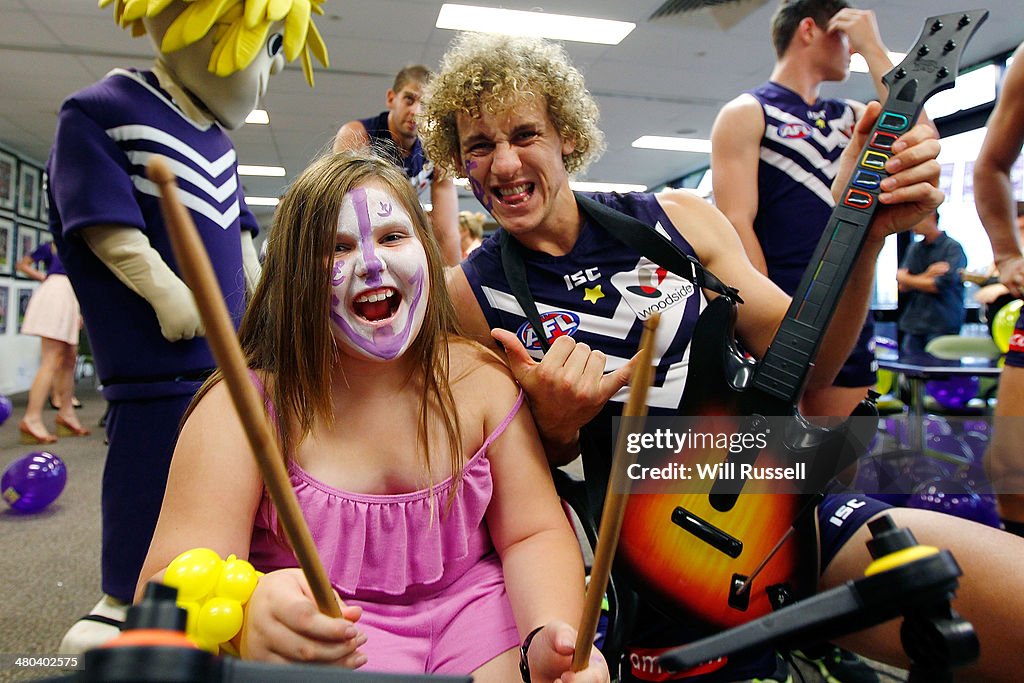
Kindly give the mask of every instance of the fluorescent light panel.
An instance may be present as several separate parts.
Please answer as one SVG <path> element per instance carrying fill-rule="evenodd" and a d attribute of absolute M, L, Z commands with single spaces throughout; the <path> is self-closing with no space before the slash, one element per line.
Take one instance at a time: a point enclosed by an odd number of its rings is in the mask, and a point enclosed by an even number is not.
<path fill-rule="evenodd" d="M 252 206 L 276 206 L 279 202 L 279 198 L 273 197 L 247 196 L 245 199 L 247 205 Z"/>
<path fill-rule="evenodd" d="M 238 171 L 239 175 L 251 176 L 282 177 L 286 175 L 286 171 L 283 167 L 277 166 L 247 165 L 238 165 Z"/>
<path fill-rule="evenodd" d="M 614 45 L 618 44 L 636 27 L 634 23 L 558 14 L 492 8 L 445 3 L 441 8 L 435 24 L 436 28 L 526 36 L 538 36 L 551 39 Z"/>
<path fill-rule="evenodd" d="M 615 183 L 580 181 L 570 181 L 570 187 L 574 190 L 588 192 L 617 192 L 621 193 L 634 192 L 642 192 L 646 190 L 648 186 L 639 184 Z"/>
<path fill-rule="evenodd" d="M 700 139 L 680 137 L 644 135 L 633 141 L 632 146 L 638 148 L 655 149 L 673 151 L 699 153 L 711 153 L 711 141 L 707 139 Z"/>
<path fill-rule="evenodd" d="M 622 193 L 631 192 L 641 192 L 646 190 L 648 186 L 640 184 L 599 182 L 591 181 L 570 181 L 570 188 L 574 190 L 594 192 L 618 192 Z M 465 189 L 469 189 L 469 181 L 465 178 L 457 178 L 452 182 L 458 187 Z"/>
<path fill-rule="evenodd" d="M 850 71 L 860 73 L 870 73 L 867 64 L 863 56 L 858 53 L 854 53 L 851 57 L 850 62 Z M 906 56 L 906 53 L 888 52 L 888 55 L 893 65 L 901 63 Z"/>
<path fill-rule="evenodd" d="M 269 124 L 269 115 L 267 111 L 260 109 L 254 109 L 249 114 L 245 120 L 245 123 L 250 124 L 260 124 L 265 125 Z"/>

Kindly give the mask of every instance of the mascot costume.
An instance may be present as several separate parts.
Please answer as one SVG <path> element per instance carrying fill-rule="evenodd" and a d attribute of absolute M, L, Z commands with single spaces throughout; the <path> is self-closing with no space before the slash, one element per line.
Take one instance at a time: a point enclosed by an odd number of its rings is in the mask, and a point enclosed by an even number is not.
<path fill-rule="evenodd" d="M 237 324 L 260 273 L 253 240 L 258 224 L 245 203 L 233 146 L 224 129 L 238 129 L 265 92 L 270 76 L 279 72 L 287 61 L 300 57 L 307 80 L 312 86 L 312 56 L 327 66 L 326 48 L 310 17 L 322 13 L 320 0 L 99 0 L 100 8 L 113 3 L 116 21 L 137 36 L 149 34 L 158 54 L 152 70 L 115 69 L 100 81 L 72 95 L 62 105 L 48 166 L 52 233 L 81 305 L 103 392 L 111 407 L 106 427 L 109 443 L 102 484 L 102 598 L 91 613 L 71 627 L 61 645 L 61 652 L 79 653 L 116 636 L 134 592 L 159 512 L 179 423 L 194 393 L 215 366 L 191 291 L 180 278 L 160 212 L 157 188 L 146 178 L 145 165 L 154 154 L 164 156 L 177 176 L 183 203 L 189 208 L 213 264 L 228 307 Z"/>

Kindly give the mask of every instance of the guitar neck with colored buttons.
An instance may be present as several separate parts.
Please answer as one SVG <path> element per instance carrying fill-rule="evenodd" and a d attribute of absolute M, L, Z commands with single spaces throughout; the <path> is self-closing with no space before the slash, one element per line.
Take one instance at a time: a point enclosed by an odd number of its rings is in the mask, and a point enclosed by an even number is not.
<path fill-rule="evenodd" d="M 867 235 L 869 224 L 877 208 L 881 182 L 887 177 L 885 165 L 892 155 L 892 144 L 914 125 L 925 103 L 932 95 L 954 86 L 962 53 L 967 43 L 988 15 L 987 9 L 947 14 L 928 18 L 918 39 L 906 58 L 882 78 L 889 90 L 882 112 L 870 133 L 859 161 L 833 212 L 797 289 L 785 318 L 756 372 L 752 384 L 755 388 L 786 401 L 796 400 L 801 394 L 805 380 L 842 291 Z"/>

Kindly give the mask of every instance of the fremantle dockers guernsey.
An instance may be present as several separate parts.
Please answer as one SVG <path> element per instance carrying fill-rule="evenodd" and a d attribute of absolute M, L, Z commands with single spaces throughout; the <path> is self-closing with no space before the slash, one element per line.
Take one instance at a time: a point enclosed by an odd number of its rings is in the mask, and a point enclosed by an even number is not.
<path fill-rule="evenodd" d="M 560 257 L 523 249 L 527 279 L 549 341 L 566 334 L 607 354 L 609 371 L 622 366 L 636 353 L 644 320 L 654 312 L 662 313 L 655 346 L 656 377 L 647 398 L 652 414 L 671 414 L 679 405 L 687 374 L 690 340 L 695 322 L 706 304 L 703 293 L 689 281 L 666 271 L 585 219 L 578 240 L 570 252 Z M 461 264 L 490 328 L 500 327 L 515 332 L 529 352 L 538 360 L 543 354 L 536 336 L 511 292 L 502 270 L 498 230 Z M 641 193 L 596 193 L 588 196 L 656 228 L 687 254 L 694 255 L 692 248 L 676 231 L 653 195 Z M 616 415 L 629 393 L 626 387 L 614 396 Z"/>
<path fill-rule="evenodd" d="M 388 118 L 389 112 L 385 111 L 374 117 L 360 120 L 370 138 L 373 148 L 379 150 L 386 150 L 392 157 L 393 163 L 402 168 L 409 179 L 415 192 L 419 194 L 431 184 L 434 172 L 434 164 L 426 159 L 421 141 L 417 138 L 408 156 L 403 158 L 394 141 L 388 127 Z"/>
<path fill-rule="evenodd" d="M 810 106 L 796 93 L 776 83 L 768 82 L 748 92 L 760 102 L 764 113 L 765 133 L 761 142 L 758 172 L 758 209 L 753 226 L 767 263 L 769 277 L 790 295 L 795 291 L 826 225 L 834 204 L 830 186 L 837 172 L 839 157 L 850 141 L 855 119 L 853 108 L 845 101 L 821 99 Z"/>
<path fill-rule="evenodd" d="M 189 209 L 214 268 L 228 308 L 237 325 L 244 309 L 246 289 L 240 243 L 241 230 L 257 231 L 257 221 L 246 206 L 237 174 L 236 154 L 228 135 L 216 124 L 199 124 L 188 118 L 159 85 L 153 73 L 116 69 L 102 80 L 72 95 L 62 105 L 48 165 L 50 201 L 50 227 L 81 306 L 102 384 L 160 384 L 216 366 L 204 338 L 169 343 L 161 333 L 152 306 L 119 281 L 77 233 L 81 229 L 104 224 L 131 226 L 142 231 L 165 262 L 178 271 L 159 207 L 159 190 L 145 175 L 145 165 L 154 154 L 163 156 L 177 177 L 181 201 Z"/>

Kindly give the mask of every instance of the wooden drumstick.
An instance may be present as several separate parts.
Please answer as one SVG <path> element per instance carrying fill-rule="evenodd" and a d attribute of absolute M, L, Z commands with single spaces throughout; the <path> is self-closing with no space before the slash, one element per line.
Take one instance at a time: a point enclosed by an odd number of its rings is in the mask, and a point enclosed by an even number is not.
<path fill-rule="evenodd" d="M 642 427 L 642 423 L 624 420 L 620 424 L 611 466 L 611 474 L 605 498 L 595 551 L 595 557 L 586 594 L 583 613 L 576 641 L 571 670 L 575 672 L 583 670 L 588 664 L 600 616 L 600 612 L 621 530 L 628 493 L 628 478 L 623 476 L 633 459 L 626 450 L 628 433 Z M 644 418 L 647 413 L 646 396 L 653 379 L 652 359 L 655 333 L 660 320 L 660 314 L 654 314 L 645 321 L 639 347 L 639 355 L 630 385 L 630 394 L 622 414 L 622 418 Z"/>
<path fill-rule="evenodd" d="M 285 533 L 321 612 L 333 617 L 341 617 L 340 609 L 289 480 L 283 460 L 260 397 L 253 383 L 211 263 L 190 214 L 180 201 L 175 177 L 163 159 L 155 156 L 147 165 L 147 175 L 159 188 L 161 195 L 161 208 L 170 237 L 174 253 L 185 280 L 192 291 L 205 326 L 207 341 L 221 371 Z"/>

